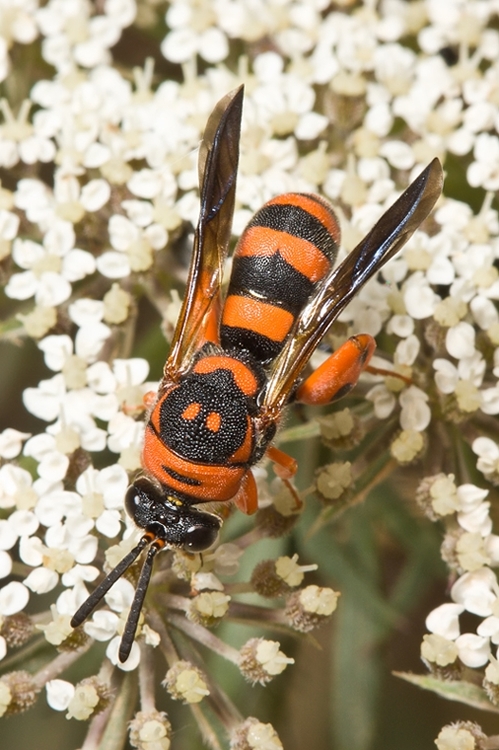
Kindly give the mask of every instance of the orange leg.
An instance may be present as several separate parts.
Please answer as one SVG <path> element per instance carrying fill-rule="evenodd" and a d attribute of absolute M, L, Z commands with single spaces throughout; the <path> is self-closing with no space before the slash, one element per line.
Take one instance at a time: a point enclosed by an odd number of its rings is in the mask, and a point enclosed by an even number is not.
<path fill-rule="evenodd" d="M 254 514 L 258 509 L 258 494 L 255 479 L 250 469 L 244 477 L 240 487 L 233 501 L 237 508 L 248 515 Z"/>
<path fill-rule="evenodd" d="M 370 373 L 370 374 L 383 376 L 386 377 L 393 377 L 398 378 L 404 381 L 408 385 L 413 385 L 413 380 L 409 377 L 397 372 L 383 368 L 373 367 L 375 366 L 368 365 L 365 369 L 365 371 Z"/>
<path fill-rule="evenodd" d="M 296 489 L 289 480 L 296 474 L 298 464 L 296 460 L 276 447 L 272 446 L 266 450 L 266 455 L 273 463 L 274 472 L 286 486 L 291 495 L 295 500 L 295 507 L 297 511 L 302 508 L 303 504 Z"/>
<path fill-rule="evenodd" d="M 366 369 L 376 347 L 375 341 L 369 334 L 361 334 L 350 338 L 338 349 L 299 386 L 296 395 L 296 400 L 302 403 L 316 405 L 325 405 L 344 396 L 355 386 L 362 371 Z"/>
<path fill-rule="evenodd" d="M 143 395 L 143 403 L 146 410 L 148 410 L 152 409 L 157 398 L 157 392 L 153 391 L 149 391 Z"/>
<path fill-rule="evenodd" d="M 285 484 L 288 490 L 294 499 L 295 501 L 295 511 L 301 510 L 303 506 L 303 502 L 300 497 L 296 489 L 289 480 L 282 478 L 283 483 Z"/>
<path fill-rule="evenodd" d="M 293 458 L 274 446 L 272 446 L 266 449 L 266 455 L 274 464 L 274 471 L 277 476 L 283 480 L 287 480 L 294 476 L 297 470 L 297 461 Z"/>
<path fill-rule="evenodd" d="M 129 404 L 125 401 L 121 407 L 124 414 L 131 416 L 133 416 L 152 409 L 157 397 L 157 393 L 154 391 L 149 391 L 143 395 L 142 399 L 142 403 L 133 404 Z"/>

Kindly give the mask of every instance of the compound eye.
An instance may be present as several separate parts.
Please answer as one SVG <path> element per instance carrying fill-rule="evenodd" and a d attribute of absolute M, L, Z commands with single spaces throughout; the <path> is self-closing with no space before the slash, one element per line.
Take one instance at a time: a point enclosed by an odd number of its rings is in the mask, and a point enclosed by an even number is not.
<path fill-rule="evenodd" d="M 135 518 L 137 507 L 140 501 L 140 495 L 134 484 L 128 487 L 125 495 L 124 502 L 125 509 L 128 515 L 133 519 Z"/>
<path fill-rule="evenodd" d="M 160 520 L 158 517 L 158 508 L 162 509 L 163 494 L 159 488 L 146 477 L 139 477 L 128 488 L 125 495 L 124 502 L 126 512 L 135 522 L 139 527 L 144 528 L 152 520 Z"/>
<path fill-rule="evenodd" d="M 218 529 L 211 526 L 201 525 L 193 525 L 186 532 L 184 545 L 183 546 L 186 551 L 191 552 L 200 552 L 205 550 L 212 546 L 218 537 Z"/>

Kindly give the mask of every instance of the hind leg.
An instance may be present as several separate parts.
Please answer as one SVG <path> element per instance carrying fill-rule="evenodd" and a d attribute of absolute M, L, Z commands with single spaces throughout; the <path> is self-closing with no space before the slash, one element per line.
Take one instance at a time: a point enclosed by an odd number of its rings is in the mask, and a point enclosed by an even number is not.
<path fill-rule="evenodd" d="M 367 367 L 376 347 L 373 337 L 367 334 L 360 334 L 350 338 L 338 349 L 300 385 L 296 393 L 296 401 L 311 405 L 325 405 L 346 395 L 356 384 L 361 374 Z"/>

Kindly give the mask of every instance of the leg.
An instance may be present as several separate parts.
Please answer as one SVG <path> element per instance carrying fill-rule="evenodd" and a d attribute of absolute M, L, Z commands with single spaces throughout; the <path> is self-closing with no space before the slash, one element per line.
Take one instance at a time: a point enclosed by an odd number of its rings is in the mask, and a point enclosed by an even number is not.
<path fill-rule="evenodd" d="M 391 377 L 398 378 L 405 382 L 408 386 L 413 384 L 413 380 L 409 377 L 397 372 L 383 368 L 373 367 L 375 366 L 368 365 L 365 369 L 365 371 L 371 374 L 386 377 Z"/>
<path fill-rule="evenodd" d="M 301 509 L 303 504 L 296 489 L 289 480 L 294 476 L 297 470 L 297 461 L 293 458 L 274 446 L 270 446 L 267 450 L 265 455 L 272 461 L 275 474 L 278 476 L 285 485 L 295 501 L 295 510 Z"/>
<path fill-rule="evenodd" d="M 143 395 L 142 402 L 130 404 L 124 401 L 121 407 L 123 413 L 128 416 L 134 416 L 143 412 L 152 410 L 157 398 L 157 392 L 153 391 L 149 391 Z"/>
<path fill-rule="evenodd" d="M 277 476 L 283 480 L 287 480 L 294 476 L 297 470 L 297 461 L 279 449 L 271 445 L 266 451 L 266 455 L 274 464 L 274 471 Z"/>
<path fill-rule="evenodd" d="M 301 384 L 296 393 L 296 400 L 302 403 L 316 405 L 324 405 L 345 395 L 355 386 L 362 371 L 366 369 L 376 347 L 374 339 L 369 334 L 361 334 L 350 338 L 337 350 Z"/>
<path fill-rule="evenodd" d="M 250 469 L 244 477 L 240 487 L 233 501 L 237 508 L 248 515 L 254 514 L 258 509 L 258 494 L 255 479 Z"/>
<path fill-rule="evenodd" d="M 145 410 L 151 410 L 153 407 L 157 398 L 157 392 L 153 391 L 149 391 L 143 395 L 143 403 Z"/>

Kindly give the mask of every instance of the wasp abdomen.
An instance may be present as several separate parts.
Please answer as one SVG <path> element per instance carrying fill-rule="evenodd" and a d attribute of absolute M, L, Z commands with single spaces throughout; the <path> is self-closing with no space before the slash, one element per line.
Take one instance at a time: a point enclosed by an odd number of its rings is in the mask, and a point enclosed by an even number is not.
<path fill-rule="evenodd" d="M 297 317 L 317 284 L 329 271 L 336 257 L 339 239 L 339 229 L 333 210 L 327 202 L 315 195 L 290 193 L 280 196 L 270 201 L 254 216 L 241 237 L 234 255 L 233 268 L 226 300 L 223 308 L 220 334 L 223 348 L 247 349 L 258 362 L 267 363 L 278 354 Z"/>

